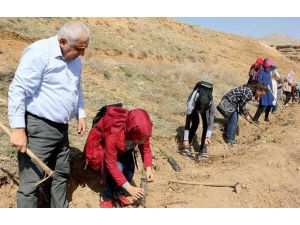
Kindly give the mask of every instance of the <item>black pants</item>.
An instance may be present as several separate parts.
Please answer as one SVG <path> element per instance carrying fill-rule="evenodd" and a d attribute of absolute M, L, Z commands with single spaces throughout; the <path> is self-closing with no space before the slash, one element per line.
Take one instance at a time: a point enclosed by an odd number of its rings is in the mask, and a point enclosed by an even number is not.
<path fill-rule="evenodd" d="M 284 104 L 284 105 L 288 104 L 291 98 L 291 92 L 285 92 L 286 98 Z"/>
<path fill-rule="evenodd" d="M 192 125 L 189 132 L 189 142 L 191 145 L 194 138 L 194 137 L 199 125 L 199 113 L 195 110 L 194 110 L 191 115 L 192 119 Z M 201 140 L 200 149 L 200 153 L 203 153 L 204 148 L 205 144 L 205 140 L 208 127 L 207 120 L 206 112 L 202 112 L 201 115 L 203 126 L 202 136 Z"/>
<path fill-rule="evenodd" d="M 265 109 L 265 119 L 268 119 L 270 111 L 271 111 L 272 107 L 273 106 L 262 106 L 260 104 L 257 110 L 253 119 L 254 121 L 258 121 L 260 116 L 263 112 Z"/>

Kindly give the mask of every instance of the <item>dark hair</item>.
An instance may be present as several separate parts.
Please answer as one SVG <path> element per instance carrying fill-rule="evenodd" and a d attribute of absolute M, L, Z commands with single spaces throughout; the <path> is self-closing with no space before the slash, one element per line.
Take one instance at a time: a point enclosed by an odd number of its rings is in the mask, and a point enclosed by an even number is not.
<path fill-rule="evenodd" d="M 257 83 L 252 85 L 247 85 L 247 87 L 249 87 L 252 91 L 254 95 L 257 91 L 262 91 L 267 92 L 269 90 L 267 86 L 265 84 L 261 83 Z"/>

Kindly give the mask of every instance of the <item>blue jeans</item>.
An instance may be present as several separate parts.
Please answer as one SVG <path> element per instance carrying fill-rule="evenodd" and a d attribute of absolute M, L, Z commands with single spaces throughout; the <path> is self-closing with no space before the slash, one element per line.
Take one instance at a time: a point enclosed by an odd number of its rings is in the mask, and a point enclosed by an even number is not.
<path fill-rule="evenodd" d="M 238 113 L 236 110 L 231 117 L 232 118 L 228 119 L 226 134 L 227 140 L 225 141 L 230 142 L 235 141 L 235 135 L 237 127 L 238 121 Z"/>
<path fill-rule="evenodd" d="M 125 195 L 125 190 L 120 186 L 118 186 L 112 176 L 108 173 L 106 173 L 105 176 L 105 182 L 102 194 L 103 200 L 106 201 L 114 199 L 121 195 Z M 132 151 L 127 151 L 124 155 L 118 156 L 117 166 L 124 175 L 129 183 L 130 182 L 131 182 L 133 178 L 135 167 L 134 159 L 133 156 Z"/>

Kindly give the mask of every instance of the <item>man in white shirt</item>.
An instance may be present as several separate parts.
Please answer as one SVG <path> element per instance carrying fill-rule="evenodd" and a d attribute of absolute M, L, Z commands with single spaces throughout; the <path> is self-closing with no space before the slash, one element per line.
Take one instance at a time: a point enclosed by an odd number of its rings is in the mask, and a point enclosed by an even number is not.
<path fill-rule="evenodd" d="M 85 50 L 88 46 L 90 36 L 88 28 L 81 21 L 69 21 L 60 30 L 56 36 L 35 42 L 25 49 L 22 56 L 14 78 L 10 86 L 8 94 L 9 99 L 8 108 L 8 114 L 10 126 L 12 130 L 11 140 L 11 144 L 18 152 L 18 159 L 20 179 L 20 185 L 17 194 L 17 206 L 23 208 L 32 208 L 37 207 L 37 189 L 36 182 L 43 178 L 43 171 L 36 165 L 35 165 L 25 153 L 28 146 L 43 162 L 55 171 L 51 184 L 51 207 L 68 207 L 68 202 L 66 196 L 66 181 L 70 170 L 69 163 L 68 123 L 72 118 L 76 117 L 78 121 L 78 134 L 83 135 L 86 130 L 86 116 L 84 110 L 84 102 L 81 87 L 81 74 L 82 66 L 80 56 L 84 55 Z"/>

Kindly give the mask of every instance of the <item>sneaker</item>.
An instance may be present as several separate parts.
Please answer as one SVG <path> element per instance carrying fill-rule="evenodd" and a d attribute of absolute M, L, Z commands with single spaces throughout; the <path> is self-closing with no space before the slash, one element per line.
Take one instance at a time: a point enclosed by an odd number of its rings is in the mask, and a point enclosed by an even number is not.
<path fill-rule="evenodd" d="M 269 118 L 265 118 L 266 123 L 267 122 L 270 122 Z"/>
<path fill-rule="evenodd" d="M 124 207 L 128 206 L 132 203 L 123 195 L 120 195 L 120 197 L 119 195 L 117 199 L 119 203 L 122 207 Z"/>
<path fill-rule="evenodd" d="M 226 144 L 232 146 L 237 144 L 237 141 L 235 140 L 226 140 Z"/>
<path fill-rule="evenodd" d="M 210 158 L 210 156 L 207 152 L 203 152 L 205 153 L 200 154 L 201 157 L 206 158 Z"/>
<path fill-rule="evenodd" d="M 189 149 L 181 149 L 180 154 L 184 156 L 187 156 L 189 153 L 190 152 Z"/>
<path fill-rule="evenodd" d="M 111 200 L 107 200 L 105 201 L 100 201 L 100 207 L 103 208 L 113 208 L 113 201 Z"/>
<path fill-rule="evenodd" d="M 181 155 L 186 156 L 193 159 L 195 154 L 195 153 L 192 152 L 191 149 L 182 149 L 180 152 Z"/>

